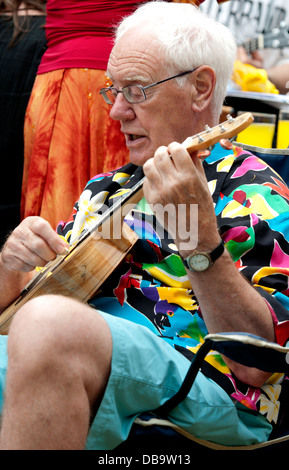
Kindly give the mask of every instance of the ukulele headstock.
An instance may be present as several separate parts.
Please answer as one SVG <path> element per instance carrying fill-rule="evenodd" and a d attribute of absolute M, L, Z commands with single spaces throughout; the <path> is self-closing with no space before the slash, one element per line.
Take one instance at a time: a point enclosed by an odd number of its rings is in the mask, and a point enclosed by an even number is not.
<path fill-rule="evenodd" d="M 189 153 L 200 150 L 204 150 L 214 145 L 222 139 L 229 139 L 233 137 L 250 125 L 254 119 L 251 113 L 247 112 L 242 114 L 235 118 L 229 115 L 227 117 L 227 121 L 219 124 L 211 128 L 207 125 L 204 131 L 199 133 L 192 137 L 188 137 L 183 143 L 182 145 L 186 148 Z"/>

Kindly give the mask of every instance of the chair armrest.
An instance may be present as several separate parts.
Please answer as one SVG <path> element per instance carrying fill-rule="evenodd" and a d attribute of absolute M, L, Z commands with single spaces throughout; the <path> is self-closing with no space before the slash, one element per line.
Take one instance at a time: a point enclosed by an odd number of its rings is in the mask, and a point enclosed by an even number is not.
<path fill-rule="evenodd" d="M 254 367 L 267 372 L 279 372 L 289 374 L 289 347 L 284 347 L 260 337 L 251 334 L 240 332 L 208 334 L 205 338 L 204 342 L 195 355 L 190 366 L 183 382 L 177 393 L 161 406 L 153 411 L 157 416 L 166 417 L 170 411 L 174 408 L 186 397 L 194 382 L 197 374 L 207 354 L 212 350 L 216 351 L 235 361 L 248 367 Z"/>
<path fill-rule="evenodd" d="M 284 347 L 254 335 L 241 332 L 234 333 L 225 333 L 209 334 L 205 337 L 205 341 L 211 341 L 211 348 L 231 359 L 248 367 L 254 367 L 267 372 L 274 372 L 289 373 L 289 347 Z"/>

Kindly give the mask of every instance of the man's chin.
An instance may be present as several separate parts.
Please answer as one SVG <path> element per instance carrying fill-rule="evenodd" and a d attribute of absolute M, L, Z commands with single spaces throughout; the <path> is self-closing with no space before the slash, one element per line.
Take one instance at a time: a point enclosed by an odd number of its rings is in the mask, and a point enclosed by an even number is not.
<path fill-rule="evenodd" d="M 153 153 L 152 152 L 138 151 L 130 149 L 129 152 L 129 156 L 130 162 L 136 165 L 141 166 L 150 158 L 153 157 Z"/>

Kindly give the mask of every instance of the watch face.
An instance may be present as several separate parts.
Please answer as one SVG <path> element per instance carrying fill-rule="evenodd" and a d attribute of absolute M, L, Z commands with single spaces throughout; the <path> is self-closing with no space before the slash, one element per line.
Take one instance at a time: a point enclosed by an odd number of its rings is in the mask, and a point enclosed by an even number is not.
<path fill-rule="evenodd" d="M 209 257 L 204 254 L 195 254 L 193 255 L 187 259 L 188 264 L 192 270 L 197 271 L 205 271 L 210 266 L 210 262 Z"/>

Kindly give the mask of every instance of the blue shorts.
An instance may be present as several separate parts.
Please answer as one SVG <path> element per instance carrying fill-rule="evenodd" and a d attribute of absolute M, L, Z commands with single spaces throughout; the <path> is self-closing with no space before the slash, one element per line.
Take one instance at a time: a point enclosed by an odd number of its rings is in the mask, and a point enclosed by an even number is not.
<path fill-rule="evenodd" d="M 146 327 L 102 313 L 110 328 L 113 340 L 113 348 L 112 367 L 109 382 L 100 406 L 90 429 L 86 446 L 86 450 L 110 450 L 127 438 L 135 417 L 143 412 L 157 408 L 178 391 L 190 364 L 186 358 L 163 340 L 155 335 Z M 200 372 L 187 398 L 170 413 L 170 420 L 197 437 L 221 444 L 232 445 L 247 445 L 268 440 L 271 430 L 271 426 L 263 416 L 254 414 L 243 407 L 237 408 L 224 390 Z M 7 336 L 0 336 L 0 408 L 3 403 L 7 365 Z"/>
<path fill-rule="evenodd" d="M 7 364 L 7 341 L 8 337 L 0 335 L 0 413 L 1 411 L 3 406 L 4 394 L 6 378 Z"/>
<path fill-rule="evenodd" d="M 189 367 L 190 363 L 185 357 L 162 339 L 143 326 L 100 312 L 107 322 L 110 328 L 113 340 L 112 368 L 108 385 L 97 414 L 93 422 L 88 436 L 86 449 L 110 450 L 127 438 L 134 420 L 138 415 L 145 411 L 156 409 L 178 391 Z M 199 372 L 195 382 L 187 398 L 170 413 L 170 420 L 196 437 L 226 445 L 248 445 L 268 440 L 272 427 L 264 416 L 252 412 L 243 406 L 236 407 L 232 400 L 222 388 Z"/>

